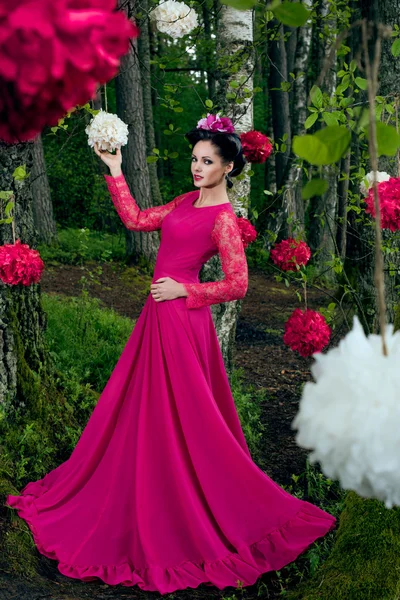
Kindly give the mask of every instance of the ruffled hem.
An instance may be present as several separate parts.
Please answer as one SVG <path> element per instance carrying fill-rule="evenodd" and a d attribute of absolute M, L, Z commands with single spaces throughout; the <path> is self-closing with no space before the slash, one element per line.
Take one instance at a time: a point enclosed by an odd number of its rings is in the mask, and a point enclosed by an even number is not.
<path fill-rule="evenodd" d="M 161 595 L 188 588 L 196 588 L 203 583 L 208 586 L 214 586 L 221 590 L 229 586 L 237 588 L 239 579 L 243 587 L 253 585 L 263 573 L 278 570 L 293 561 L 317 539 L 323 536 L 335 527 L 336 519 L 315 506 L 306 502 L 302 503 L 302 507 L 296 515 L 281 526 L 258 541 L 241 547 L 235 552 L 211 562 L 204 561 L 198 562 L 187 561 L 173 567 L 160 567 L 153 565 L 143 569 L 135 569 L 133 565 L 127 562 L 119 565 L 72 565 L 59 559 L 56 552 L 43 546 L 34 523 L 35 518 L 38 514 L 34 500 L 46 491 L 46 487 L 38 481 L 29 483 L 19 496 L 8 496 L 5 504 L 17 510 L 19 516 L 25 520 L 31 531 L 38 551 L 46 557 L 59 561 L 57 567 L 60 573 L 68 577 L 86 581 L 100 580 L 109 585 L 135 586 L 146 591 L 158 591 Z"/>

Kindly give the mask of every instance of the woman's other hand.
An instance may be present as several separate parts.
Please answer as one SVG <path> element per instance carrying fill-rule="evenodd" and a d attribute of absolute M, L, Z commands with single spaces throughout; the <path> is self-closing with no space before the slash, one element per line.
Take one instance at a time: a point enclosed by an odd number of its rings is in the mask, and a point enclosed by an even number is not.
<path fill-rule="evenodd" d="M 162 277 L 157 279 L 155 283 L 151 284 L 151 293 L 155 301 L 159 302 L 167 300 L 171 300 L 188 295 L 183 285 L 169 277 Z"/>
<path fill-rule="evenodd" d="M 101 151 L 99 148 L 97 142 L 94 145 L 94 151 L 109 168 L 112 176 L 116 177 L 122 174 L 121 166 L 122 162 L 122 156 L 120 148 L 116 148 L 116 154 L 112 154 L 108 151 Z"/>

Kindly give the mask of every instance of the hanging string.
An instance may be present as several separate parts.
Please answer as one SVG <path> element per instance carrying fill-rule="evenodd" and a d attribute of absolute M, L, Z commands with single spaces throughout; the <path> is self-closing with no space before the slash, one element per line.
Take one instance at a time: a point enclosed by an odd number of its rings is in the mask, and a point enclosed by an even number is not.
<path fill-rule="evenodd" d="M 105 111 L 108 112 L 108 108 L 107 91 L 107 85 L 105 82 L 104 86 L 104 90 L 105 104 Z"/>
<path fill-rule="evenodd" d="M 381 221 L 380 203 L 378 193 L 377 170 L 378 170 L 377 147 L 376 115 L 375 108 L 375 100 L 378 84 L 378 73 L 381 51 L 381 30 L 378 25 L 378 33 L 375 45 L 374 54 L 374 61 L 372 67 L 369 59 L 367 27 L 367 22 L 364 18 L 362 22 L 362 39 L 368 86 L 369 116 L 369 144 L 370 160 L 373 173 L 373 181 L 374 201 L 376 217 L 375 222 L 376 245 L 375 250 L 375 268 L 374 279 L 378 294 L 378 311 L 382 344 L 382 349 L 384 356 L 388 355 L 386 340 L 385 336 L 386 330 L 386 310 L 385 295 L 384 272 L 384 264 L 382 248 Z"/>

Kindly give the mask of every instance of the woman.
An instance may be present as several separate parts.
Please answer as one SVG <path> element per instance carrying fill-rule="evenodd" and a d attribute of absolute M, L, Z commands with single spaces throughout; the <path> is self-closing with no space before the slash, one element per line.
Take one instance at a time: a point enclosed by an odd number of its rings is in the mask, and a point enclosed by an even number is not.
<path fill-rule="evenodd" d="M 192 146 L 192 171 L 195 190 L 182 195 L 165 205 L 140 211 L 131 195 L 121 171 L 121 152 L 114 155 L 94 149 L 112 171 L 106 179 L 116 209 L 128 229 L 144 231 L 163 230 L 149 297 L 119 360 L 70 458 L 42 479 L 28 484 L 18 496 L 8 496 L 7 501 L 30 526 L 39 552 L 58 561 L 58 570 L 67 576 L 87 581 L 98 578 L 111 585 L 134 586 L 163 594 L 204 584 L 222 588 L 252 585 L 265 572 L 282 568 L 333 527 L 336 519 L 315 506 L 291 496 L 267 476 L 251 459 L 232 397 L 209 305 L 244 297 L 248 287 L 247 265 L 240 231 L 225 189 L 230 176 L 239 175 L 245 163 L 238 135 L 224 131 L 214 132 L 199 126 L 186 135 Z M 225 275 L 223 281 L 200 283 L 198 276 L 202 264 L 218 252 Z"/>

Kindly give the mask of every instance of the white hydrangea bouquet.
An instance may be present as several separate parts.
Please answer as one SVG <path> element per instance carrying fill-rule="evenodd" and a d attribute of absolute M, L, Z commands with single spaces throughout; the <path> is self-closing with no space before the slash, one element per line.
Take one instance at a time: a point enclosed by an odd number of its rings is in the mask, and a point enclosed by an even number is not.
<path fill-rule="evenodd" d="M 90 122 L 85 131 L 88 136 L 88 143 L 92 148 L 96 142 L 100 150 L 107 150 L 111 152 L 117 148 L 127 144 L 128 138 L 128 127 L 117 115 L 100 110 L 94 118 Z"/>
<path fill-rule="evenodd" d="M 159 4 L 150 14 L 151 19 L 156 22 L 157 29 L 162 33 L 165 33 L 169 35 L 173 38 L 180 38 L 189 33 L 196 27 L 198 26 L 198 19 L 196 11 L 183 2 L 181 2 L 174 0 L 167 0 Z"/>
<path fill-rule="evenodd" d="M 319 462 L 324 473 L 329 478 L 338 479 L 342 487 L 357 492 L 360 496 L 378 499 L 384 502 L 387 508 L 400 505 L 400 404 L 399 400 L 400 380 L 400 331 L 393 333 L 393 325 L 387 325 L 386 332 L 387 356 L 382 351 L 382 336 L 373 334 L 366 336 L 357 317 L 355 317 L 352 329 L 337 347 L 324 354 L 316 354 L 312 372 L 315 382 L 306 382 L 298 411 L 291 428 L 297 429 L 296 440 L 299 446 L 312 450 L 309 457 L 311 462 Z"/>
<path fill-rule="evenodd" d="M 360 185 L 360 193 L 365 197 L 369 195 L 369 190 L 373 184 L 373 171 L 370 171 L 363 179 Z M 377 171 L 376 176 L 377 182 L 380 183 L 384 181 L 388 181 L 390 179 L 391 175 L 385 172 Z"/>

